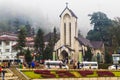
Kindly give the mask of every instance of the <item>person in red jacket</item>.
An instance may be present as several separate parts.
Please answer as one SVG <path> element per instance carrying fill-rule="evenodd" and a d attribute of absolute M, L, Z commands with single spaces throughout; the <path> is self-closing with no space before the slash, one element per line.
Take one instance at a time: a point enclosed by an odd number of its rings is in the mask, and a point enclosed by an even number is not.
<path fill-rule="evenodd" d="M 0 73 L 2 70 L 2 66 L 0 64 Z"/>

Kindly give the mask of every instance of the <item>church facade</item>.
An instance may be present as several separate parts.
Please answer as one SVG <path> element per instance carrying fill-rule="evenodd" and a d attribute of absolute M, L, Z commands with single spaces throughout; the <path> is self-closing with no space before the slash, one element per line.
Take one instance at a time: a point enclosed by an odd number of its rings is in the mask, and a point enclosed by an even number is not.
<path fill-rule="evenodd" d="M 89 40 L 86 39 L 82 37 L 78 37 L 78 30 L 77 21 L 77 17 L 73 12 L 72 10 L 67 7 L 69 6 L 66 6 L 66 7 L 60 15 L 60 38 L 56 44 L 55 43 L 53 55 L 53 60 L 63 60 L 68 59 L 70 60 L 81 61 L 79 62 L 83 61 L 83 57 L 86 50 L 87 50 L 87 46 L 91 47 L 92 49 L 93 47 Z M 101 53 L 103 53 L 102 51 Z"/>

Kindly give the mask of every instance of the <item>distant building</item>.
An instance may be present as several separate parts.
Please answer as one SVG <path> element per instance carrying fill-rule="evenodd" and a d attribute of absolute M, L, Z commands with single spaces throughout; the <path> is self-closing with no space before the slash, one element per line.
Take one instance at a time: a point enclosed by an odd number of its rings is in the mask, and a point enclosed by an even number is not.
<path fill-rule="evenodd" d="M 16 57 L 17 51 L 14 50 L 12 46 L 16 44 L 17 42 L 17 37 L 15 35 L 11 34 L 7 35 L 9 34 L 6 35 L 6 33 L 2 34 L 0 36 L 0 60 L 12 60 L 16 59 Z"/>
<path fill-rule="evenodd" d="M 0 34 L 0 60 L 13 60 L 17 59 L 17 52 L 19 51 L 15 50 L 16 45 L 17 47 L 17 39 L 18 39 L 17 35 L 11 33 L 3 32 L 1 33 Z M 29 48 L 30 50 L 34 50 L 34 38 L 32 37 L 26 37 L 26 45 L 25 49 Z"/>
<path fill-rule="evenodd" d="M 30 50 L 34 50 L 34 37 L 26 37 L 26 45 L 25 49 L 29 48 Z"/>
<path fill-rule="evenodd" d="M 120 58 L 120 54 L 112 54 L 113 64 L 119 64 Z"/>

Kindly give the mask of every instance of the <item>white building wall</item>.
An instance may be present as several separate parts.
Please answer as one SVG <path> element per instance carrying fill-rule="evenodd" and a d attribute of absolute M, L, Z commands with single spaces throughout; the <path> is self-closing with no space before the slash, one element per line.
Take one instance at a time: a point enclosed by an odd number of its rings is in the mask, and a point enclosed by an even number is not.
<path fill-rule="evenodd" d="M 12 46 L 18 42 L 14 41 L 8 41 L 9 43 L 9 45 L 6 45 L 6 41 L 1 41 L 1 46 L 0 44 L 1 53 L 0 51 L 1 55 L 0 53 L 1 59 L 1 60 L 8 59 L 6 58 L 11 59 L 15 59 L 17 52 L 18 51 L 15 51 L 13 52 Z M 6 49 L 9 49 L 9 52 L 6 52 Z"/>

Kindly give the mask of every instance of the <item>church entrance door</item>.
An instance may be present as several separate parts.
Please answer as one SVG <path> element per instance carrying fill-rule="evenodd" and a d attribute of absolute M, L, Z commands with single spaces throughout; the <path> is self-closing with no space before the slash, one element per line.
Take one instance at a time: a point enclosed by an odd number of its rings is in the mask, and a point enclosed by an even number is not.
<path fill-rule="evenodd" d="M 64 49 L 61 53 L 62 60 L 68 60 L 68 54 Z"/>

